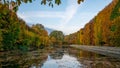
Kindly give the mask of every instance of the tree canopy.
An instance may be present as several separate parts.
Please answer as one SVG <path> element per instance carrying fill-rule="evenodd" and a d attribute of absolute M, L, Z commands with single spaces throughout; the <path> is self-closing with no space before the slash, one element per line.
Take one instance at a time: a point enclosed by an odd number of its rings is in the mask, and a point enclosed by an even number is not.
<path fill-rule="evenodd" d="M 54 31 L 50 33 L 50 37 L 54 44 L 62 44 L 64 40 L 64 35 L 62 31 L 55 31 L 57 30 Z"/>
<path fill-rule="evenodd" d="M 9 4 L 10 6 L 10 4 L 19 6 L 23 3 L 31 3 L 36 0 L 0 0 L 1 3 L 5 4 Z M 40 0 L 41 4 L 42 5 L 46 5 L 47 4 L 52 7 L 53 7 L 53 3 L 54 4 L 60 5 L 61 4 L 63 0 Z M 78 5 L 79 4 L 85 0 L 77 0 Z"/>

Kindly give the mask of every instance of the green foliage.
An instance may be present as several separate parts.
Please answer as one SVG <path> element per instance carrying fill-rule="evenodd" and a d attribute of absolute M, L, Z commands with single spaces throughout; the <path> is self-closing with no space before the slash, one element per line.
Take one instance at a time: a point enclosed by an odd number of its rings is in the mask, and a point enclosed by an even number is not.
<path fill-rule="evenodd" d="M 97 45 L 101 45 L 102 41 L 102 32 L 101 31 L 97 33 L 97 36 L 98 40 Z"/>
<path fill-rule="evenodd" d="M 0 29 L 0 50 L 2 50 L 2 33 Z"/>
<path fill-rule="evenodd" d="M 18 6 L 17 6 L 12 9 L 16 12 L 18 11 Z"/>
<path fill-rule="evenodd" d="M 6 0 L 2 0 L 0 1 L 4 4 L 10 4 L 10 2 L 13 6 L 16 5 L 20 6 L 22 3 L 31 3 L 36 0 L 8 0 L 10 1 Z M 42 5 L 46 5 L 47 4 L 52 7 L 53 7 L 54 4 L 60 5 L 62 0 L 40 0 L 41 4 Z M 79 0 L 77 1 L 78 3 L 79 4 L 85 0 Z"/>
<path fill-rule="evenodd" d="M 56 41 L 54 42 L 57 44 L 62 44 L 64 40 L 64 36 L 63 32 L 59 31 L 54 31 L 50 33 L 50 38 L 53 38 L 51 37 L 55 38 Z"/>
<path fill-rule="evenodd" d="M 25 45 L 19 45 L 17 48 L 23 52 L 27 52 L 28 51 L 28 47 Z"/>
<path fill-rule="evenodd" d="M 2 43 L 4 50 L 14 49 L 14 45 L 16 42 L 16 41 L 18 38 L 20 30 L 19 26 L 19 22 L 17 17 L 15 13 L 10 11 L 9 9 L 8 11 L 8 7 L 9 6 L 5 5 L 0 4 L 1 8 L 0 9 L 1 14 L 0 23 L 0 27 L 2 34 L 2 36 L 1 34 L 3 41 L 2 39 Z"/>
<path fill-rule="evenodd" d="M 110 31 L 114 32 L 116 28 L 115 24 L 114 26 L 113 24 L 110 28 Z"/>
<path fill-rule="evenodd" d="M 41 48 L 45 47 L 45 46 L 49 45 L 49 39 L 47 31 L 45 30 L 43 25 L 39 24 L 34 25 L 31 27 L 27 26 L 25 22 L 21 19 L 19 19 L 16 14 L 16 13 L 11 10 L 10 11 L 7 4 L 0 4 L 0 51 L 3 50 L 1 51 L 5 50 L 3 51 L 10 50 L 14 50 L 18 49 L 22 51 L 26 51 L 30 49 Z"/>
<path fill-rule="evenodd" d="M 58 40 L 59 40 L 63 41 L 64 37 L 64 34 L 60 31 L 53 31 L 52 33 L 51 31 L 50 37 L 54 37 Z"/>
<path fill-rule="evenodd" d="M 55 0 L 55 4 L 59 5 L 60 3 L 61 5 L 61 0 Z"/>
<path fill-rule="evenodd" d="M 112 20 L 120 16 L 120 0 L 118 0 L 118 2 L 112 12 L 110 18 Z"/>
<path fill-rule="evenodd" d="M 113 21 L 113 22 L 116 27 L 116 30 L 113 32 L 112 33 L 110 43 L 111 41 L 112 46 L 119 46 L 120 48 L 120 17 L 119 17 L 117 18 Z"/>

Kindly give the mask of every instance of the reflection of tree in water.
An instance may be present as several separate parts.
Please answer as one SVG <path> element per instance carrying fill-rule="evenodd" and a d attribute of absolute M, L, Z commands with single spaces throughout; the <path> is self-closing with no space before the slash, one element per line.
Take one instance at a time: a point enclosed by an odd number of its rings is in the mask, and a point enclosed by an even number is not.
<path fill-rule="evenodd" d="M 70 49 L 69 52 L 69 54 L 75 56 L 79 61 L 80 63 L 81 61 L 81 65 L 82 63 L 85 67 L 86 68 L 120 68 L 120 59 L 113 58 L 98 54 L 86 51 L 79 50 L 72 48 L 74 49 Z"/>
<path fill-rule="evenodd" d="M 50 57 L 53 59 L 62 59 L 63 55 L 64 55 L 64 51 L 60 50 L 56 51 L 50 54 Z"/>
<path fill-rule="evenodd" d="M 31 54 L 23 55 L 17 55 L 11 56 L 13 55 L 10 56 L 2 54 L 4 55 L 0 55 L 0 68 L 28 68 L 32 66 L 30 65 L 34 65 L 36 67 L 41 67 L 46 60 L 47 59 L 47 55 L 46 55 L 43 53 L 38 53 L 34 54 L 30 53 Z"/>
<path fill-rule="evenodd" d="M 73 56 L 78 59 L 73 61 L 78 61 L 77 60 L 84 66 L 86 67 L 84 68 L 120 68 L 120 59 L 116 59 L 104 56 L 98 54 L 85 51 L 83 51 L 75 49 L 70 48 L 68 51 L 64 51 L 67 49 L 61 49 L 53 50 L 50 54 L 49 52 L 49 58 L 48 56 L 48 51 L 46 52 L 36 51 L 30 52 L 25 55 L 12 55 L 11 53 L 9 54 L 1 54 L 0 52 L 0 68 L 37 68 L 42 67 L 45 62 L 49 60 L 48 58 L 52 59 L 53 60 L 59 64 L 59 66 L 67 66 L 66 63 L 78 64 L 77 63 L 79 62 L 76 62 L 76 63 L 71 60 L 68 59 L 72 57 L 69 57 L 69 55 L 66 59 L 66 54 L 63 53 L 66 52 L 64 53 L 68 52 L 70 56 Z M 79 67 L 79 64 L 78 65 Z"/>
<path fill-rule="evenodd" d="M 66 53 L 67 54 L 62 54 L 54 52 L 54 53 L 49 54 L 48 57 L 47 61 L 43 64 L 42 68 L 80 68 L 82 66 L 77 60 L 75 57 L 73 57 Z"/>
<path fill-rule="evenodd" d="M 3 61 L 5 62 L 1 62 L 1 68 L 20 68 L 20 65 L 16 62 L 18 61 Z"/>

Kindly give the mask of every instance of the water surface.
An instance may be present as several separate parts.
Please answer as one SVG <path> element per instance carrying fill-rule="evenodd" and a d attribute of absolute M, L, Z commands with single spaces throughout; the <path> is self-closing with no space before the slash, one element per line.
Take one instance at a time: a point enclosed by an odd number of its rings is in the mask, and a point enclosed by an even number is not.
<path fill-rule="evenodd" d="M 58 49 L 46 50 L 48 49 L 44 50 L 40 50 L 28 52 L 24 54 L 20 55 L 22 54 L 5 53 L 0 53 L 0 68 L 120 68 L 120 59 L 113 58 L 98 54 L 89 52 L 76 49 L 72 48 L 67 48 L 62 49 Z"/>

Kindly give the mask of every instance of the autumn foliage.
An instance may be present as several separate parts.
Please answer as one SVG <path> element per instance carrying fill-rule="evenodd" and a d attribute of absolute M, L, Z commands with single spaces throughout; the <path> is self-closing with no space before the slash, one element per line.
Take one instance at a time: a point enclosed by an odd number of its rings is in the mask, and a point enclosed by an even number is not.
<path fill-rule="evenodd" d="M 43 25 L 39 24 L 33 25 L 31 27 L 26 24 L 26 22 L 19 18 L 18 17 L 14 11 L 10 10 L 9 11 L 9 7 L 8 4 L 1 4 L 0 2 L 0 51 L 16 50 L 17 49 L 24 51 L 30 50 L 33 49 L 31 50 L 38 48 L 42 48 L 46 47 L 50 45 L 50 42 L 48 34 Z"/>
<path fill-rule="evenodd" d="M 89 22 L 85 25 L 85 27 L 81 29 L 77 32 L 69 35 L 70 36 L 66 36 L 67 39 L 65 40 L 69 42 L 68 43 L 74 44 L 89 45 L 97 45 L 112 46 L 120 46 L 120 42 L 119 44 L 120 38 L 120 0 L 113 0 L 112 3 L 111 3 L 107 6 L 101 11 Z M 77 41 L 79 42 L 76 42 Z"/>

